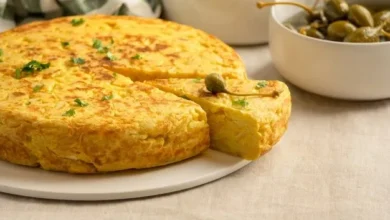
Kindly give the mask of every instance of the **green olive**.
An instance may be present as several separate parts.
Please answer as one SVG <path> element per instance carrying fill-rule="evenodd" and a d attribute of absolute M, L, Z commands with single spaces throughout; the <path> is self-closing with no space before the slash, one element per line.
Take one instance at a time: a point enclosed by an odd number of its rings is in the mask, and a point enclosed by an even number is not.
<path fill-rule="evenodd" d="M 304 26 L 299 29 L 299 33 L 306 36 L 319 39 L 325 39 L 324 33 L 323 35 L 318 29 L 317 31 L 317 29 L 310 26 Z"/>
<path fill-rule="evenodd" d="M 349 7 L 348 3 L 344 0 L 329 0 L 325 2 L 324 12 L 325 14 L 328 19 L 328 20 L 333 21 L 342 19 L 347 16 L 347 15 L 349 11 Z"/>
<path fill-rule="evenodd" d="M 226 85 L 224 80 L 220 74 L 214 73 L 210 73 L 212 74 L 207 75 L 205 79 L 205 82 L 207 90 L 214 94 L 218 93 L 222 93 L 226 92 Z"/>
<path fill-rule="evenodd" d="M 239 93 L 234 93 L 227 90 L 225 81 L 221 75 L 216 73 L 212 73 L 208 75 L 207 75 L 205 79 L 205 81 L 206 89 L 213 94 L 221 93 L 225 93 L 230 95 L 239 96 L 254 96 L 271 97 L 275 97 L 279 95 L 281 91 L 273 91 L 270 93 L 247 93 L 243 94 Z"/>
<path fill-rule="evenodd" d="M 357 29 L 353 24 L 347 21 L 341 20 L 340 21 L 336 21 L 330 24 L 327 29 L 327 35 L 328 39 L 336 41 L 341 41 L 349 34 Z"/>
<path fill-rule="evenodd" d="M 374 25 L 377 26 L 386 21 L 389 21 L 390 19 L 390 10 L 386 10 L 378 12 L 373 15 Z M 390 22 L 386 24 L 383 29 L 387 32 L 390 32 Z"/>
<path fill-rule="evenodd" d="M 352 32 L 345 37 L 344 42 L 361 43 L 369 43 L 380 42 L 381 40 L 381 32 L 384 25 L 384 24 L 381 25 L 374 28 L 372 27 L 361 27 Z"/>
<path fill-rule="evenodd" d="M 353 5 L 351 5 L 349 11 L 348 16 L 348 20 L 353 23 L 354 23 L 360 27 L 373 27 L 374 25 L 374 21 L 372 16 L 369 10 L 365 7 L 361 5 L 355 4 Z"/>

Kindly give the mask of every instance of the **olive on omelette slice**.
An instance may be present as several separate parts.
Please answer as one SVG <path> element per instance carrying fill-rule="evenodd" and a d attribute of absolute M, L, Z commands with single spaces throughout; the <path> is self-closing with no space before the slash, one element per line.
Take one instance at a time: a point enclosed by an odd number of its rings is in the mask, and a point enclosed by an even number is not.
<path fill-rule="evenodd" d="M 170 92 L 185 99 L 191 100 L 197 103 L 206 111 L 210 130 L 211 148 L 250 160 L 254 160 L 268 151 L 277 143 L 286 131 L 291 111 L 291 100 L 290 91 L 285 83 L 278 81 L 263 81 L 239 79 L 226 79 L 226 85 L 230 92 L 239 94 L 242 93 L 258 94 L 259 95 L 241 96 L 231 95 L 224 93 L 213 94 L 208 91 L 205 84 L 204 79 L 158 79 L 144 82 L 167 92 Z"/>

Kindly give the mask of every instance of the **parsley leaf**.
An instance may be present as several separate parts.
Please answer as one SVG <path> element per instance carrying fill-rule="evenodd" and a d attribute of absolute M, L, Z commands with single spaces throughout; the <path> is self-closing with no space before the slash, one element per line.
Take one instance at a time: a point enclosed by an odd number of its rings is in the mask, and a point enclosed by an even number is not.
<path fill-rule="evenodd" d="M 19 68 L 15 70 L 15 77 L 16 79 L 20 79 L 29 75 L 36 71 L 41 71 L 50 67 L 50 63 L 46 63 L 46 64 L 38 62 L 39 61 L 33 60 L 23 66 L 22 68 Z"/>
<path fill-rule="evenodd" d="M 99 53 L 107 53 L 109 50 L 109 48 L 105 46 L 103 47 L 99 47 L 98 50 Z"/>
<path fill-rule="evenodd" d="M 138 60 L 142 59 L 141 55 L 139 54 L 137 54 L 132 57 L 130 58 L 132 59 L 134 59 Z"/>
<path fill-rule="evenodd" d="M 258 89 L 259 89 L 263 88 L 267 86 L 267 82 L 265 81 L 261 81 L 259 82 L 258 82 L 255 88 Z"/>
<path fill-rule="evenodd" d="M 74 100 L 74 101 L 77 105 L 81 107 L 85 107 L 88 106 L 88 103 L 87 103 L 83 101 L 78 98 Z"/>
<path fill-rule="evenodd" d="M 78 26 L 84 23 L 86 21 L 82 18 L 78 19 L 72 19 L 71 22 L 72 26 Z"/>
<path fill-rule="evenodd" d="M 102 41 L 98 39 L 94 39 L 93 42 L 92 47 L 98 50 L 99 53 L 108 53 L 109 51 L 109 47 L 105 46 L 104 47 Z M 111 45 L 113 42 L 112 37 L 111 39 Z"/>
<path fill-rule="evenodd" d="M 67 111 L 61 116 L 68 116 L 68 117 L 76 115 L 75 114 L 75 110 L 73 109 L 71 109 Z"/>
<path fill-rule="evenodd" d="M 46 64 L 38 62 L 39 61 L 33 60 L 23 66 L 21 71 L 24 72 L 29 72 L 31 73 L 35 71 L 40 71 L 46 69 L 50 67 L 50 63 L 46 63 Z"/>
<path fill-rule="evenodd" d="M 17 79 L 21 79 L 22 77 L 21 69 L 16 69 L 15 72 L 15 78 Z"/>
<path fill-rule="evenodd" d="M 117 78 L 117 73 L 115 71 L 113 74 L 114 78 Z"/>
<path fill-rule="evenodd" d="M 111 36 L 110 43 L 113 44 L 114 44 L 114 41 L 112 37 Z"/>
<path fill-rule="evenodd" d="M 69 46 L 69 42 L 61 42 L 61 44 L 64 48 L 65 47 Z"/>
<path fill-rule="evenodd" d="M 39 92 L 43 87 L 43 85 L 37 85 L 33 87 L 33 92 Z"/>
<path fill-rule="evenodd" d="M 109 95 L 103 96 L 102 101 L 107 101 L 112 99 L 113 98 L 113 94 Z"/>
<path fill-rule="evenodd" d="M 249 105 L 249 103 L 244 99 L 238 99 L 236 100 L 232 100 L 232 105 L 237 105 L 243 107 L 245 107 Z"/>
<path fill-rule="evenodd" d="M 31 101 L 29 101 L 25 103 L 27 106 L 31 104 Z"/>
<path fill-rule="evenodd" d="M 3 50 L 1 48 L 0 50 L 0 56 L 4 55 L 3 54 Z"/>
<path fill-rule="evenodd" d="M 107 52 L 106 56 L 108 59 L 112 61 L 117 59 L 111 52 Z"/>
<path fill-rule="evenodd" d="M 93 46 L 92 44 L 93 48 L 94 48 L 98 49 L 102 47 L 102 42 L 98 39 L 94 39 L 93 42 Z"/>
<path fill-rule="evenodd" d="M 86 61 L 82 58 L 76 57 L 78 58 L 72 57 L 71 59 L 71 63 L 72 62 L 75 64 L 84 64 L 85 62 Z"/>

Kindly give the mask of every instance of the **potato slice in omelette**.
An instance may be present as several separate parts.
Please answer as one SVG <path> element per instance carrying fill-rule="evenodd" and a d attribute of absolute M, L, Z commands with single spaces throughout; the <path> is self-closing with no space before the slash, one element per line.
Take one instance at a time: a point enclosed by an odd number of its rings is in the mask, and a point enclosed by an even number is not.
<path fill-rule="evenodd" d="M 278 81 L 259 81 L 253 80 L 231 79 L 226 80 L 226 84 L 229 91 L 236 93 L 259 93 L 259 96 L 234 96 L 223 93 L 219 93 L 214 95 L 207 91 L 203 79 L 160 79 L 146 82 L 164 91 L 173 93 L 186 99 L 189 99 L 197 103 L 206 111 L 210 128 L 211 148 L 250 160 L 254 160 L 268 151 L 278 142 L 285 132 L 288 126 L 288 122 L 291 112 L 291 100 L 289 88 L 282 82 Z M 275 97 L 267 97 L 260 95 L 272 94 L 277 91 L 279 95 Z"/>

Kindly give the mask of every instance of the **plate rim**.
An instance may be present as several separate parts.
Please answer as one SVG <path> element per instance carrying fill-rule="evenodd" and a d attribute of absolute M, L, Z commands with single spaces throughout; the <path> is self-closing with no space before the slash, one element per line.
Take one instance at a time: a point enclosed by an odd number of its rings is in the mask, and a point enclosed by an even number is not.
<path fill-rule="evenodd" d="M 162 186 L 132 191 L 131 189 L 127 188 L 118 191 L 112 192 L 107 191 L 99 193 L 93 192 L 57 192 L 49 190 L 35 189 L 32 187 L 24 187 L 12 186 L 0 182 L 0 193 L 4 193 L 7 194 L 33 198 L 53 200 L 78 201 L 107 201 L 131 199 L 144 198 L 178 192 L 183 190 L 190 189 L 207 184 L 220 179 L 233 173 L 239 170 L 252 162 L 248 160 L 238 158 L 237 162 L 224 167 L 216 169 L 215 171 L 206 173 L 203 175 L 188 180 Z M 167 169 L 172 169 L 181 164 L 171 164 Z M 20 167 L 23 169 L 37 169 L 37 171 L 42 171 L 38 168 Z M 225 154 L 212 149 L 208 150 L 216 152 L 218 154 Z M 107 177 L 111 177 L 114 176 L 109 174 L 108 172 Z M 19 165 L 9 164 L 11 166 L 17 166 Z M 185 164 L 188 161 L 181 161 Z M 43 171 L 49 173 L 53 171 Z M 53 172 L 54 175 L 59 173 Z M 229 155 L 223 155 L 227 156 L 234 157 Z M 196 160 L 198 158 L 192 158 Z"/>

